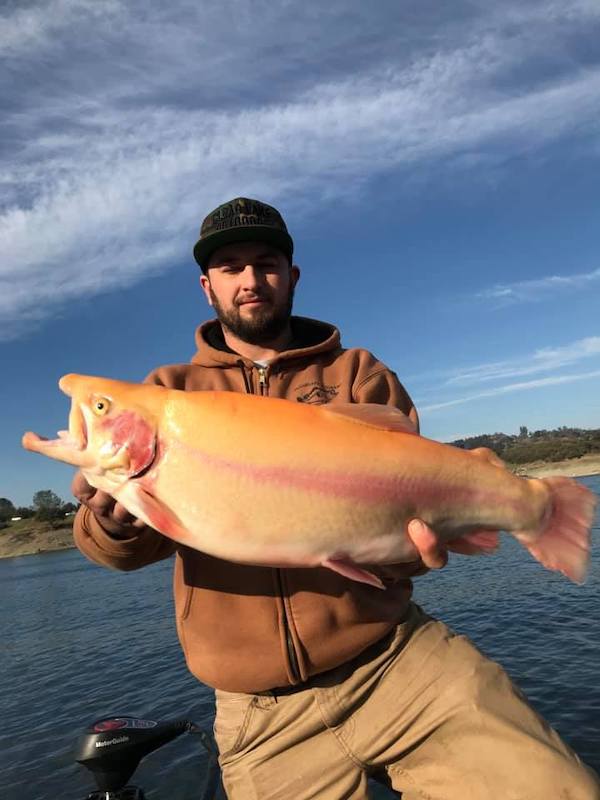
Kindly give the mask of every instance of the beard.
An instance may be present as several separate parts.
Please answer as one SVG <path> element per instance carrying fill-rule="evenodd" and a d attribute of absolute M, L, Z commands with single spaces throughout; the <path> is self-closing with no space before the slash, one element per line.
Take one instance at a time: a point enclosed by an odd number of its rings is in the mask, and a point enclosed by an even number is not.
<path fill-rule="evenodd" d="M 240 311 L 240 305 L 236 303 L 232 309 L 227 310 L 223 308 L 214 294 L 212 288 L 209 289 L 212 304 L 218 319 L 222 326 L 226 328 L 239 339 L 253 345 L 267 345 L 285 331 L 290 319 L 293 304 L 294 292 L 294 287 L 290 286 L 287 298 L 277 306 L 273 306 L 268 300 L 266 307 L 259 309 L 249 318 L 243 318 Z M 260 299 L 268 299 L 261 296 Z"/>

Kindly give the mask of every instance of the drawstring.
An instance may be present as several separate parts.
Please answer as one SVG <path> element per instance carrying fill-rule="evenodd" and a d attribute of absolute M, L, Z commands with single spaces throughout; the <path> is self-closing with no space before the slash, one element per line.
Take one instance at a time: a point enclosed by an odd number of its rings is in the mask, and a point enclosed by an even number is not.
<path fill-rule="evenodd" d="M 243 377 L 245 388 L 247 393 L 251 394 L 253 393 L 252 388 L 250 383 L 246 372 L 244 363 L 242 359 L 238 359 L 237 363 L 240 368 Z"/>

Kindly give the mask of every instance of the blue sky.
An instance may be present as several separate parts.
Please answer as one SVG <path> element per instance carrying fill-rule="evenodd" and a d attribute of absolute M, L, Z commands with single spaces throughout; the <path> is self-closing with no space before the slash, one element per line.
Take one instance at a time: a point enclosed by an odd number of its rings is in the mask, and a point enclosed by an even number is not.
<path fill-rule="evenodd" d="M 221 202 L 239 195 L 261 198 L 282 210 L 296 243 L 296 259 L 302 270 L 295 312 L 337 323 L 346 346 L 366 346 L 395 369 L 420 408 L 424 435 L 443 440 L 482 433 L 574 425 L 600 428 L 600 181 L 600 4 L 593 0 L 411 2 L 336 0 L 323 4 L 253 0 L 155 3 L 132 0 L 4 2 L 0 20 L 0 80 L 4 107 L 0 138 L 0 356 L 2 364 L 0 438 L 0 495 L 28 505 L 35 490 L 50 487 L 67 500 L 72 469 L 21 450 L 20 437 L 28 428 L 49 437 L 66 424 L 69 403 L 56 386 L 61 374 L 74 371 L 139 381 L 155 365 L 189 360 L 196 324 L 211 316 L 200 292 L 191 250 L 203 216 Z"/>

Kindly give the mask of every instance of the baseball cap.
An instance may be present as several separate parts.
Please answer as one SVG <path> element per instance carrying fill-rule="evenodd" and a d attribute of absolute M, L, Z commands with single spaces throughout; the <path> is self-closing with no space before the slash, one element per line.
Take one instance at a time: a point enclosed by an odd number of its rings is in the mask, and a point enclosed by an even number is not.
<path fill-rule="evenodd" d="M 293 252 L 293 242 L 282 216 L 277 209 L 260 201 L 247 198 L 236 198 L 219 206 L 205 217 L 201 225 L 200 236 L 194 247 L 193 253 L 196 261 L 204 270 L 212 253 L 222 246 L 243 241 L 262 241 L 282 251 L 291 263 Z"/>

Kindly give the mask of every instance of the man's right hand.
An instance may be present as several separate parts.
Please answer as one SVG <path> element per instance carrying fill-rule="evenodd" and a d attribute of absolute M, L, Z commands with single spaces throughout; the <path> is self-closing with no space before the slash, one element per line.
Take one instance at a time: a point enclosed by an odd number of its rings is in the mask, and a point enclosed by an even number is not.
<path fill-rule="evenodd" d="M 448 558 L 448 551 L 446 546 L 440 541 L 435 532 L 423 521 L 419 519 L 412 519 L 408 525 L 408 534 L 413 544 L 418 551 L 422 561 L 430 569 L 439 569 L 446 565 Z"/>
<path fill-rule="evenodd" d="M 123 528 L 130 527 L 139 529 L 145 527 L 146 522 L 134 516 L 120 503 L 109 494 L 95 488 L 88 483 L 80 470 L 75 475 L 71 485 L 72 493 L 78 501 L 87 507 L 99 518 L 102 525 L 107 528 L 110 533 L 126 533 Z"/>

